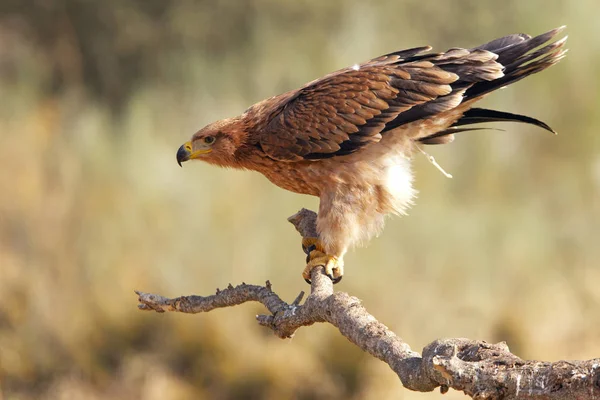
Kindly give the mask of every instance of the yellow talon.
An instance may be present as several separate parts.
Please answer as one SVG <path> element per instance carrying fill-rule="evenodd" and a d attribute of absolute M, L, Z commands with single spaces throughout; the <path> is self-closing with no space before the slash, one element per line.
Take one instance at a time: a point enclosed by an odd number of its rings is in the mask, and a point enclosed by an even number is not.
<path fill-rule="evenodd" d="M 338 283 L 342 279 L 343 273 L 343 261 L 334 256 L 326 254 L 320 241 L 316 238 L 307 238 L 303 238 L 302 243 L 304 251 L 308 254 L 307 259 L 307 264 L 302 274 L 303 278 L 310 284 L 311 270 L 318 266 L 324 267 L 326 275 L 330 277 L 334 283 Z"/>

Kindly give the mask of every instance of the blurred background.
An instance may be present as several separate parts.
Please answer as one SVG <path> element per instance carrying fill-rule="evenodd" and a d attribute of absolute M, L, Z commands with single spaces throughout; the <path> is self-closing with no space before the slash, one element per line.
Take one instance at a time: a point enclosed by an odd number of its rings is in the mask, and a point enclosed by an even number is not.
<path fill-rule="evenodd" d="M 0 399 L 433 399 L 441 394 L 409 393 L 386 365 L 356 349 L 331 326 L 321 325 L 299 330 L 293 340 L 282 341 L 255 323 L 254 315 L 265 310 L 252 303 L 197 316 L 138 312 L 135 289 L 166 295 L 210 294 L 228 284 L 272 282 L 276 292 L 289 302 L 307 286 L 300 277 L 305 263 L 298 235 L 285 219 L 302 207 L 316 209 L 317 199 L 284 192 L 256 173 L 222 170 L 197 162 L 178 168 L 174 152 L 197 129 L 215 120 L 239 114 L 252 103 L 299 86 L 326 73 L 398 49 L 430 44 L 437 50 L 475 46 L 513 32 L 537 34 L 567 23 L 569 55 L 556 66 L 488 97 L 481 106 L 530 115 L 549 123 L 560 135 L 518 124 L 496 124 L 507 131 L 463 134 L 451 145 L 427 148 L 455 178 L 447 179 L 420 155 L 414 160 L 419 198 L 408 217 L 390 219 L 382 237 L 346 256 L 347 276 L 337 288 L 361 298 L 368 310 L 417 350 L 438 337 L 465 337 L 493 342 L 505 340 L 519 357 L 544 360 L 589 359 L 600 355 L 600 263 L 600 29 L 598 0 L 466 1 L 320 1 L 171 1 L 1 0 L 0 5 L 0 351 Z M 443 398 L 465 398 L 453 391 Z"/>

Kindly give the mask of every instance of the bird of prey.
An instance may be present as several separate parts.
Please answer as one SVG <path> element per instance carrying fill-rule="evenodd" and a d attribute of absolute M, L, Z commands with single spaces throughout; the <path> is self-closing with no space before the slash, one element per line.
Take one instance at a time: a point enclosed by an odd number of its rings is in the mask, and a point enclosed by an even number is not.
<path fill-rule="evenodd" d="M 303 247 L 308 255 L 303 277 L 309 282 L 311 270 L 320 264 L 334 283 L 343 276 L 343 257 L 349 248 L 367 241 L 382 230 L 387 214 L 405 214 L 415 195 L 410 164 L 411 157 L 425 145 L 450 143 L 456 133 L 481 129 L 469 125 L 500 121 L 511 121 L 532 124 L 552 132 L 548 125 L 531 117 L 482 108 L 474 108 L 474 103 L 489 93 L 549 67 L 565 57 L 565 38 L 551 42 L 564 26 L 534 37 L 524 34 L 512 34 L 471 49 L 455 48 L 439 53 L 431 53 L 429 46 L 398 51 L 334 72 L 294 90 L 262 101 L 248 108 L 242 115 L 214 122 L 199 130 L 176 151 L 178 164 L 195 158 L 218 166 L 258 171 L 279 187 L 293 192 L 318 196 L 320 200 L 317 221 L 318 238 L 304 238 Z"/>

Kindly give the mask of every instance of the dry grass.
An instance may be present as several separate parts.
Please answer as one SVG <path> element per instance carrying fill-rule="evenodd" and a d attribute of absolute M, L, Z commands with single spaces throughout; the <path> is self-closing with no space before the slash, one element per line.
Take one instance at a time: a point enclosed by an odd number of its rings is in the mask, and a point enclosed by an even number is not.
<path fill-rule="evenodd" d="M 252 3 L 255 11 L 247 18 L 253 35 L 243 53 L 225 40 L 220 43 L 217 66 L 198 49 L 183 49 L 172 59 L 174 74 L 147 80 L 134 93 L 116 120 L 108 107 L 69 87 L 58 96 L 45 95 L 42 87 L 46 74 L 32 43 L 23 42 L 8 52 L 22 67 L 16 77 L 0 80 L 3 106 L 0 112 L 0 394 L 5 400 L 44 398 L 69 399 L 308 398 L 436 398 L 440 395 L 407 393 L 385 365 L 360 353 L 327 325 L 302 329 L 292 341 L 283 342 L 257 326 L 252 318 L 260 309 L 247 306 L 195 316 L 138 313 L 134 288 L 169 295 L 210 292 L 229 283 L 272 281 L 277 291 L 289 300 L 306 287 L 300 277 L 303 258 L 298 237 L 284 219 L 302 206 L 315 208 L 317 200 L 281 191 L 253 173 L 220 170 L 198 163 L 178 169 L 174 150 L 195 130 L 217 118 L 239 113 L 252 102 L 294 87 L 327 72 L 395 48 L 429 43 L 441 48 L 472 45 L 512 31 L 538 32 L 568 23 L 570 55 L 556 67 L 492 96 L 485 105 L 537 116 L 561 132 L 556 138 L 526 126 L 505 125 L 506 132 L 464 134 L 454 144 L 429 150 L 455 178 L 448 181 L 422 157 L 415 159 L 419 199 L 409 217 L 391 219 L 382 237 L 347 256 L 347 276 L 339 288 L 362 298 L 368 309 L 417 349 L 438 337 L 466 337 L 495 341 L 506 340 L 519 356 L 549 360 L 598 357 L 598 330 L 600 235 L 600 70 L 600 29 L 590 10 L 599 8 L 593 0 L 574 2 L 505 2 L 505 9 L 497 10 L 497 2 L 460 2 L 462 6 L 385 2 L 371 8 L 365 2 L 333 6 L 307 0 L 289 8 L 288 21 L 273 17 L 275 5 L 265 1 Z M 211 20 L 210 6 L 200 14 L 186 13 L 183 5 L 170 15 L 172 25 L 194 31 L 193 15 Z"/>

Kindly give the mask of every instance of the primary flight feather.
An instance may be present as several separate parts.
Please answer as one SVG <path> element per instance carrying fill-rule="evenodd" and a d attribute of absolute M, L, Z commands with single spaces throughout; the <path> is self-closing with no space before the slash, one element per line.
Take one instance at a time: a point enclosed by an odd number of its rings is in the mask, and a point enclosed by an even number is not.
<path fill-rule="evenodd" d="M 431 47 L 421 47 L 391 53 L 358 65 L 340 70 L 309 83 L 298 89 L 267 99 L 252 106 L 239 116 L 215 122 L 200 130 L 176 152 L 178 164 L 195 158 L 215 165 L 259 171 L 279 187 L 298 193 L 319 196 L 320 202 L 317 223 L 318 238 L 304 238 L 303 245 L 310 257 L 302 276 L 309 281 L 311 269 L 322 264 L 335 283 L 343 276 L 343 257 L 349 248 L 366 241 L 381 231 L 386 214 L 404 214 L 414 197 L 410 159 L 425 144 L 440 144 L 452 142 L 454 133 L 480 129 L 464 126 L 478 123 L 504 121 L 529 123 L 554 132 L 547 124 L 533 118 L 510 113 L 473 107 L 474 103 L 487 94 L 555 64 L 564 57 L 566 37 L 548 44 L 564 27 L 534 37 L 524 34 L 513 34 L 472 49 L 453 48 L 444 53 L 427 53 Z"/>

